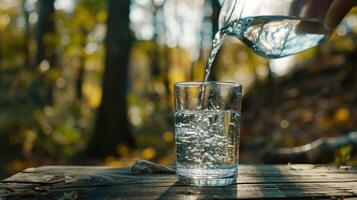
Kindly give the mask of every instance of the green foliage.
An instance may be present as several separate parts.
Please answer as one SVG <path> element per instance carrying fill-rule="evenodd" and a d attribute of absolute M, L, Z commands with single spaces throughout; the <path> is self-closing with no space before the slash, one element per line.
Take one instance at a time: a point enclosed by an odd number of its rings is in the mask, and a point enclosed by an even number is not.
<path fill-rule="evenodd" d="M 347 165 L 348 163 L 351 159 L 352 147 L 351 145 L 346 145 L 348 146 L 344 146 L 339 149 L 336 153 L 335 161 L 333 162 L 336 164 L 343 165 Z"/>
<path fill-rule="evenodd" d="M 95 28 L 102 25 L 106 19 L 105 4 L 101 1 L 78 1 L 76 8 L 71 14 L 60 10 L 56 11 L 55 22 L 57 34 L 50 37 L 56 42 L 55 46 L 59 47 L 56 51 L 58 61 L 56 69 L 49 69 L 46 64 L 41 64 L 38 70 L 33 70 L 24 65 L 24 47 L 28 46 L 30 51 L 29 62 L 33 63 L 34 49 L 34 38 L 36 19 L 36 10 L 27 10 L 30 14 L 30 41 L 24 41 L 24 22 L 18 23 L 19 21 L 24 20 L 22 11 L 16 7 L 19 2 L 1 7 L 0 22 L 0 89 L 2 97 L 0 101 L 0 133 L 2 150 L 14 147 L 22 152 L 22 156 L 10 156 L 16 159 L 25 158 L 30 162 L 40 162 L 47 159 L 51 159 L 55 161 L 64 161 L 85 148 L 86 142 L 91 129 L 94 114 L 91 99 L 91 95 L 87 90 L 84 99 L 76 99 L 73 90 L 77 76 L 77 72 L 80 65 L 93 66 L 98 65 L 99 69 L 86 70 L 85 78 L 94 76 L 101 70 L 103 54 L 101 50 L 104 33 L 96 33 L 95 37 L 89 34 L 96 32 Z M 54 92 L 55 104 L 42 107 L 42 99 L 34 98 L 32 90 L 41 95 L 44 90 L 40 86 L 51 82 L 55 84 Z M 87 42 L 95 43 L 97 48 L 89 53 L 84 53 Z M 10 151 L 4 154 L 16 154 Z M 93 81 L 94 85 L 101 81 Z M 44 82 L 39 85 L 40 80 Z"/>

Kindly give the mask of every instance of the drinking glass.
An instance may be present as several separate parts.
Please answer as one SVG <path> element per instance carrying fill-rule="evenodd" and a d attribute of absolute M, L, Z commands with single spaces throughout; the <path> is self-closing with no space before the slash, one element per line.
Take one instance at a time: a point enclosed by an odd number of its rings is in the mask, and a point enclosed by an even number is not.
<path fill-rule="evenodd" d="M 178 179 L 181 183 L 200 186 L 218 186 L 231 184 L 236 182 L 238 171 L 239 139 L 240 133 L 241 104 L 242 94 L 242 86 L 240 83 L 228 82 L 181 82 L 175 84 L 175 130 L 176 152 L 177 161 L 176 163 Z"/>

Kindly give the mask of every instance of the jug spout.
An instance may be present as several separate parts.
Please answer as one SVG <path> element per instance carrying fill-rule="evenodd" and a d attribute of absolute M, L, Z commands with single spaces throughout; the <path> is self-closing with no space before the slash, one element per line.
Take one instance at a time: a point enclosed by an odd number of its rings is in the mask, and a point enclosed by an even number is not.
<path fill-rule="evenodd" d="M 225 27 L 229 24 L 240 19 L 245 3 L 246 0 L 224 0 L 222 4 L 221 11 L 220 10 L 219 20 L 218 25 L 219 23 L 219 29 L 223 29 Z"/>

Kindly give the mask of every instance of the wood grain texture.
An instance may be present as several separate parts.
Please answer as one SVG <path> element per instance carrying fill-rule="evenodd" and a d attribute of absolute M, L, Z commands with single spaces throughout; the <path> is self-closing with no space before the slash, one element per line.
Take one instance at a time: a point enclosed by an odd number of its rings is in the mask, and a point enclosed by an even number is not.
<path fill-rule="evenodd" d="M 306 165 L 263 165 L 259 166 L 245 165 L 239 166 L 239 182 L 235 185 L 220 187 L 195 187 L 183 185 L 176 182 L 176 176 L 172 174 L 155 174 L 133 175 L 128 168 L 98 167 L 68 166 L 50 166 L 35 168 L 30 168 L 20 173 L 14 175 L 0 182 L 0 200 L 7 199 L 255 199 L 259 198 L 302 199 L 342 199 L 357 199 L 357 167 L 350 167 Z"/>

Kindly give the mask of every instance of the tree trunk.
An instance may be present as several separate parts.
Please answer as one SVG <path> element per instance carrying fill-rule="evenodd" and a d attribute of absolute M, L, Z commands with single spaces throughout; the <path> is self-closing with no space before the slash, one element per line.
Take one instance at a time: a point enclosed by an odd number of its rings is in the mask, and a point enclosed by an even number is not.
<path fill-rule="evenodd" d="M 2 67 L 3 53 L 3 45 L 4 44 L 0 43 L 0 72 L 1 72 L 3 65 Z M 0 33 L 0 40 L 2 41 L 3 40 L 1 31 Z"/>
<path fill-rule="evenodd" d="M 83 97 L 82 87 L 84 79 L 84 70 L 85 60 L 81 55 L 80 61 L 80 65 L 79 67 L 77 76 L 76 81 L 76 96 L 77 100 L 81 100 Z"/>
<path fill-rule="evenodd" d="M 77 76 L 76 81 L 76 96 L 77 100 L 81 100 L 83 97 L 82 87 L 84 79 L 85 65 L 85 56 L 86 58 L 85 51 L 85 47 L 87 42 L 86 38 L 87 39 L 88 32 L 86 31 L 84 27 L 82 27 L 81 30 L 82 37 L 81 38 L 81 52 L 80 56 L 79 61 L 80 62 Z"/>
<path fill-rule="evenodd" d="M 211 36 L 212 42 L 214 38 L 216 33 L 217 33 L 219 29 L 218 24 L 220 8 L 220 5 L 219 0 L 211 0 L 212 16 L 211 14 L 212 32 Z M 212 71 L 210 75 L 209 80 L 213 81 L 217 81 L 217 67 L 212 67 Z M 215 64 L 216 63 L 218 59 L 218 54 L 215 60 Z"/>
<path fill-rule="evenodd" d="M 211 18 L 212 22 L 212 39 L 214 39 L 214 36 L 217 31 L 218 33 L 219 28 L 218 24 L 220 9 L 221 6 L 220 5 L 219 0 L 211 0 L 212 14 Z"/>
<path fill-rule="evenodd" d="M 36 37 L 36 51 L 34 65 L 35 69 L 43 60 L 47 60 L 51 67 L 54 63 L 55 58 L 54 41 L 54 4 L 55 0 L 39 0 L 38 17 Z"/>
<path fill-rule="evenodd" d="M 29 13 L 25 6 L 26 0 L 22 0 L 22 6 L 25 23 L 25 27 L 24 33 L 23 44 L 24 62 L 24 66 L 25 68 L 29 68 L 30 66 L 30 55 L 29 51 L 30 33 L 29 17 Z"/>
<path fill-rule="evenodd" d="M 46 72 L 51 69 L 55 66 L 55 61 L 56 57 L 55 52 L 55 39 L 54 12 L 54 4 L 55 0 L 39 0 L 38 5 L 38 19 L 36 29 L 36 51 L 33 66 L 33 70 L 36 71 L 38 70 L 42 62 L 45 62 L 40 69 L 42 73 L 35 79 L 29 89 L 29 98 L 31 103 L 39 106 L 50 105 L 53 103 L 53 93 L 54 81 L 50 77 L 46 76 Z"/>
<path fill-rule="evenodd" d="M 171 95 L 169 81 L 169 75 L 170 53 L 170 49 L 165 44 L 163 48 L 160 48 L 159 43 L 159 36 L 160 24 L 161 26 L 158 12 L 164 7 L 162 6 L 156 6 L 154 0 L 151 1 L 153 8 L 153 14 L 154 18 L 153 22 L 155 29 L 155 33 L 153 37 L 153 40 L 155 47 L 153 50 L 152 65 L 153 70 L 154 68 L 153 76 L 161 76 L 165 90 L 167 105 L 167 109 L 169 113 L 170 111 L 170 103 Z M 163 23 L 164 31 L 162 31 L 166 33 L 166 28 L 164 24 Z M 160 20 L 163 21 L 165 20 Z"/>
<path fill-rule="evenodd" d="M 127 145 L 132 148 L 135 144 L 134 139 L 131 134 L 127 111 L 127 101 L 126 103 L 129 53 L 131 44 L 131 40 L 129 26 L 129 14 L 130 0 L 108 0 L 108 7 L 107 32 L 105 44 L 106 48 L 105 69 L 103 80 L 103 91 L 102 100 L 97 115 L 95 128 L 93 137 L 92 137 L 88 147 L 88 154 L 93 157 L 101 157 L 117 153 L 116 149 L 119 144 Z"/>

